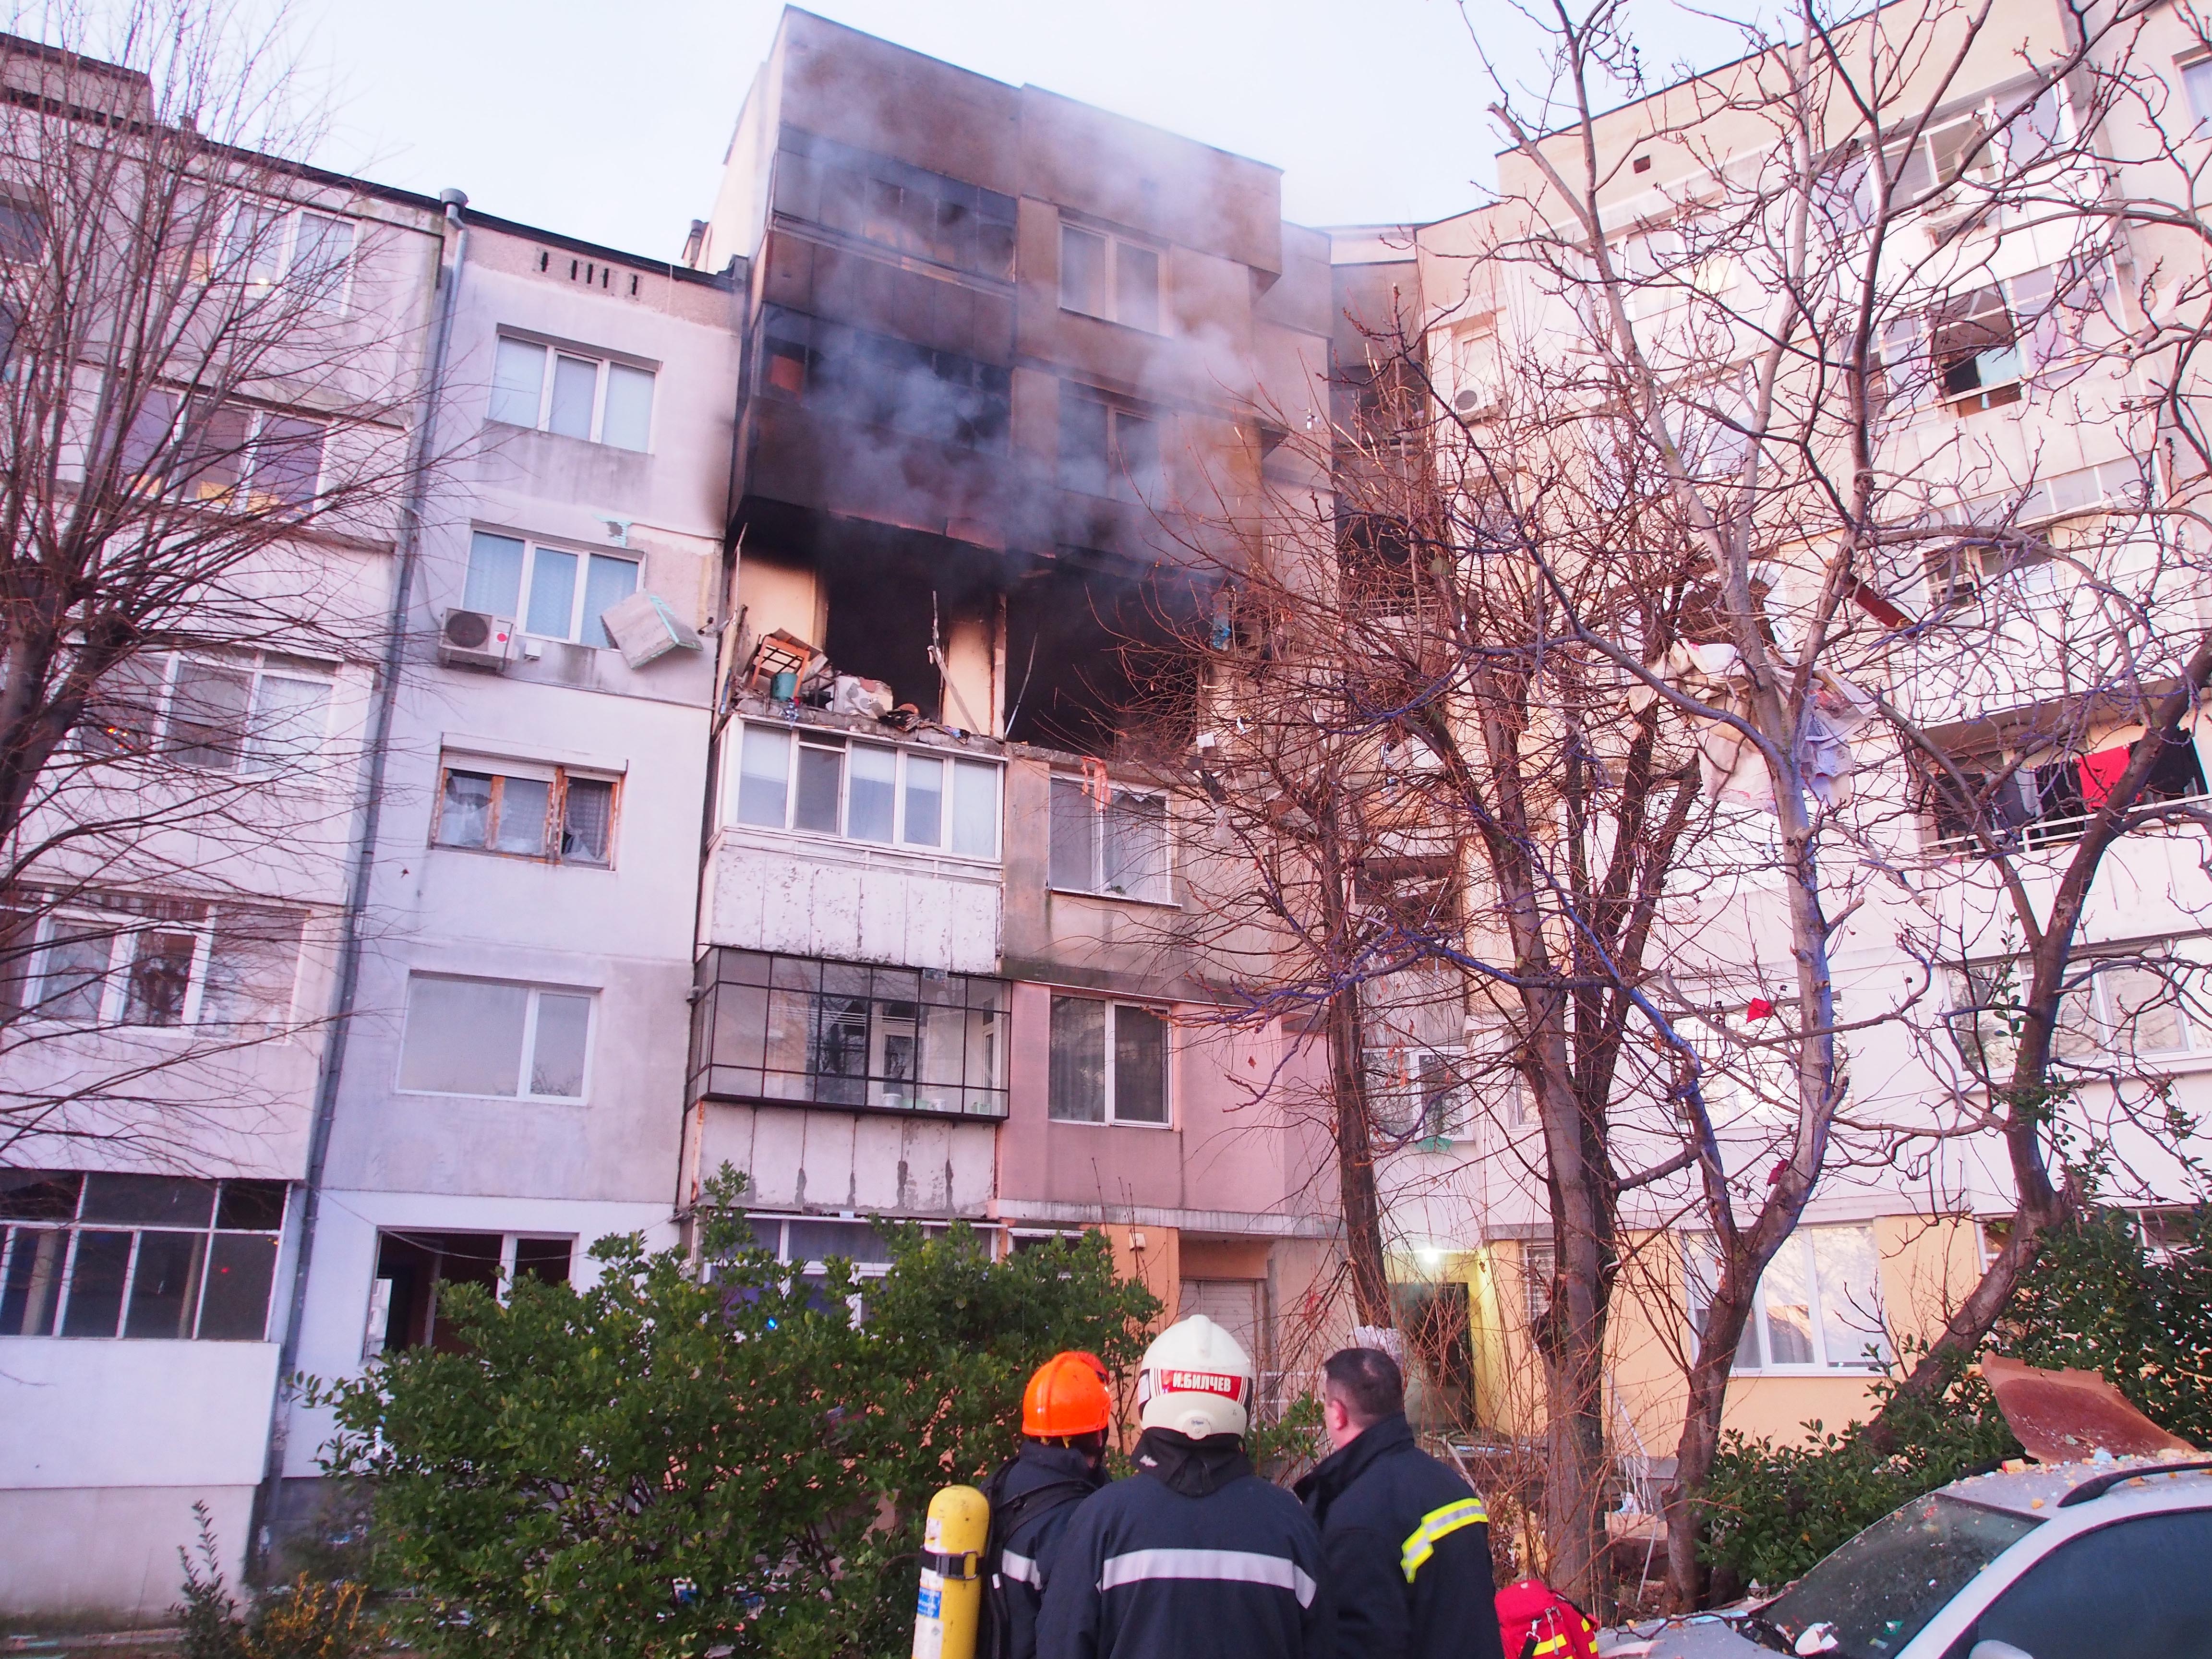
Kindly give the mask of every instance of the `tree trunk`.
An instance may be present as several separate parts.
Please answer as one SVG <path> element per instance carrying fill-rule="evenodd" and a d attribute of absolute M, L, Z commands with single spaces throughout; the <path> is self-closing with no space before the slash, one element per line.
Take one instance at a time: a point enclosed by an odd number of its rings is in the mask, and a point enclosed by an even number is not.
<path fill-rule="evenodd" d="M 1355 984 L 1339 990 L 1330 1001 L 1329 1056 L 1340 1193 L 1356 1314 L 1360 1324 L 1388 1328 L 1395 1323 L 1389 1296 L 1365 1084 L 1358 987 Z"/>
<path fill-rule="evenodd" d="M 1703 1594 L 1704 1573 L 1698 1553 L 1704 1530 L 1704 1493 L 1717 1453 L 1726 1391 L 1735 1352 L 1749 1314 L 1751 1295 L 1758 1274 L 1742 1275 L 1725 1264 L 1705 1316 L 1698 1348 L 1688 1377 L 1689 1394 L 1673 1478 L 1662 1495 L 1667 1557 L 1666 1601 L 1669 1610 L 1681 1614 L 1697 1608 Z"/>
<path fill-rule="evenodd" d="M 1547 1461 L 1544 1486 L 1545 1533 L 1551 1547 L 1550 1583 L 1584 1609 L 1603 1610 L 1610 1594 L 1604 1531 L 1606 1455 L 1604 1367 L 1605 1298 L 1598 1285 L 1596 1242 L 1584 1233 L 1579 1240 L 1554 1232 L 1554 1249 L 1559 1267 L 1543 1343 L 1547 1396 Z"/>

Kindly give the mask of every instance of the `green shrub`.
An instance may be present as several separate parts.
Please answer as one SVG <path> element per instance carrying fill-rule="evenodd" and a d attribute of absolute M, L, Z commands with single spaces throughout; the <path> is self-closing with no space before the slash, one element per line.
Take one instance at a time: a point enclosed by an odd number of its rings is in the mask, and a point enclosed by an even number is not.
<path fill-rule="evenodd" d="M 364 1610 L 364 1587 L 356 1582 L 319 1581 L 302 1572 L 294 1583 L 259 1598 L 249 1613 L 242 1613 L 225 1584 L 210 1512 L 203 1503 L 192 1505 L 199 1535 L 196 1553 L 179 1551 L 185 1574 L 181 1601 L 173 1610 L 179 1621 L 181 1659 L 350 1659 L 382 1644 L 383 1630 Z"/>
<path fill-rule="evenodd" d="M 370 1478 L 374 1493 L 373 1547 L 380 1574 L 409 1593 L 396 1610 L 404 1638 L 422 1653 L 552 1659 L 734 1654 L 817 1656 L 903 1654 L 910 1642 L 921 1514 L 939 1486 L 981 1478 L 1016 1447 L 1020 1390 L 1030 1370 L 1057 1348 L 1090 1348 L 1118 1370 L 1137 1358 L 1158 1303 L 1141 1286 L 1116 1280 L 1103 1237 L 1058 1240 L 997 1262 L 963 1225 L 925 1239 L 919 1229 L 887 1227 L 896 1260 L 885 1278 L 860 1285 L 842 1263 L 814 1284 L 710 1219 L 702 1275 L 678 1251 L 648 1255 L 634 1236 L 594 1245 L 603 1277 L 588 1291 L 517 1281 L 504 1304 L 468 1285 L 441 1291 L 461 1351 L 406 1350 L 321 1397 L 334 1401 L 342 1431 L 327 1460 L 332 1470 Z M 864 1297 L 865 1321 L 849 1316 L 852 1296 Z"/>
<path fill-rule="evenodd" d="M 1719 1595 L 1754 1582 L 1773 1588 L 1792 1580 L 1860 1529 L 1916 1496 L 2021 1452 L 1979 1376 L 1961 1370 L 1932 1401 L 1903 1406 L 1887 1422 L 1886 1449 L 1874 1443 L 1862 1424 L 1836 1433 L 1813 1421 L 1805 1444 L 1790 1446 L 1726 1435 L 1707 1492 L 1710 1522 L 1705 1549 Z M 2120 1212 L 2094 1212 L 2051 1237 L 2016 1292 L 1995 1337 L 1994 1351 L 2041 1366 L 2098 1370 L 2154 1422 L 2199 1444 L 2212 1443 L 2212 1218 L 2201 1207 L 2187 1218 L 2169 1256 L 2154 1260 L 2130 1218 Z M 1874 1389 L 1878 1403 L 1891 1398 L 1896 1382 L 1887 1377 Z"/>

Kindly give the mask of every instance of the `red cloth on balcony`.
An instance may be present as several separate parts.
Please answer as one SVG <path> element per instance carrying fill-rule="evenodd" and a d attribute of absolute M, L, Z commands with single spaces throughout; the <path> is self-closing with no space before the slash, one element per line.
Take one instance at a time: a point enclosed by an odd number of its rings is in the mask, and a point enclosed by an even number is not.
<path fill-rule="evenodd" d="M 2081 794 L 2086 810 L 2094 811 L 2104 805 L 2129 762 L 2130 749 L 2125 744 L 2081 757 L 2078 762 Z"/>

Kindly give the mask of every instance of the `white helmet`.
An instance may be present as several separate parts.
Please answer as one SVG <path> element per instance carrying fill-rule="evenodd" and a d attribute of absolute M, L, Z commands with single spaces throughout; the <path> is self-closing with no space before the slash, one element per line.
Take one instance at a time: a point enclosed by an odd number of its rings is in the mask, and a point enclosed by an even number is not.
<path fill-rule="evenodd" d="M 1235 1338 L 1207 1317 L 1196 1314 L 1170 1325 L 1147 1348 L 1138 1373 L 1138 1399 L 1144 1427 L 1172 1430 L 1195 1439 L 1224 1433 L 1244 1436 L 1257 1378 L 1252 1362 Z"/>

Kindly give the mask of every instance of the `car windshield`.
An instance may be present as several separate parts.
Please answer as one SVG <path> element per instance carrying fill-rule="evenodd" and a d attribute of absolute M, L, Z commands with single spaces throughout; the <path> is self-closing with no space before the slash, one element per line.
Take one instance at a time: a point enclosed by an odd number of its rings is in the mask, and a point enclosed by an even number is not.
<path fill-rule="evenodd" d="M 1832 1628 L 1836 1645 L 1822 1650 L 1844 1659 L 1888 1659 L 1900 1651 L 1960 1589 L 2008 1547 L 2041 1523 L 2039 1520 L 1935 1494 L 1914 1500 L 1863 1531 L 1826 1557 L 1787 1592 L 1759 1611 L 1757 1621 L 1792 1647 L 1808 1628 L 1822 1623 Z"/>

